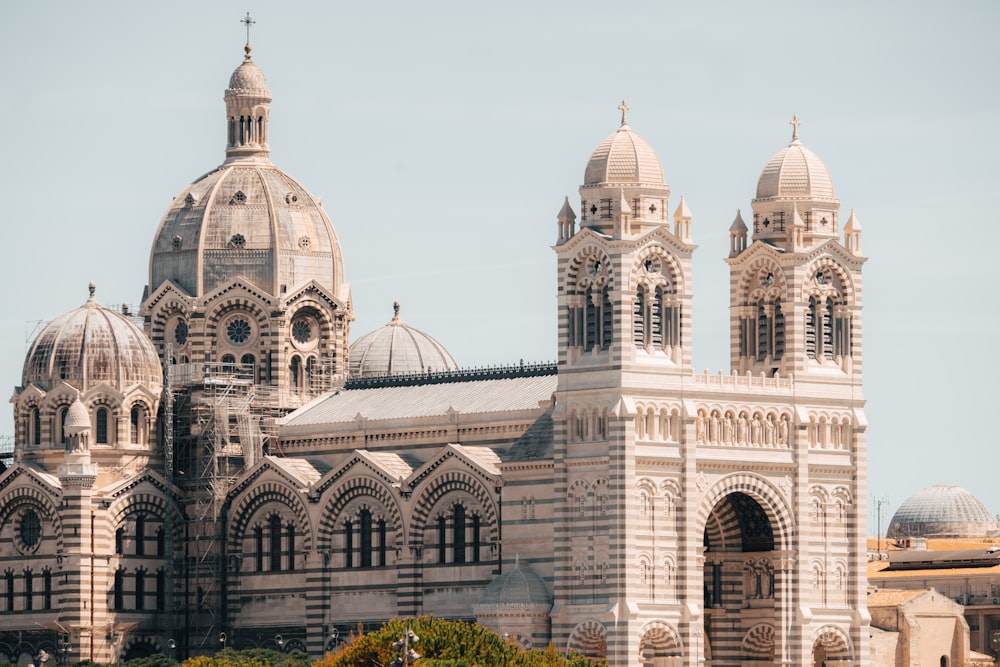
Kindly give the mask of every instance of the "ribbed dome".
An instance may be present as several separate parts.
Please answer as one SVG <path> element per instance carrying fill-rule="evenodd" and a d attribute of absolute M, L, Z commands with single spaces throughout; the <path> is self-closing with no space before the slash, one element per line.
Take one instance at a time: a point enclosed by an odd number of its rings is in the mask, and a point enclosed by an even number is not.
<path fill-rule="evenodd" d="M 270 93 L 265 76 L 260 68 L 251 60 L 247 59 L 236 68 L 231 76 L 226 94 L 228 96 L 244 93 L 250 93 L 265 97 L 270 97 Z"/>
<path fill-rule="evenodd" d="M 407 325 L 399 318 L 399 302 L 394 304 L 395 314 L 392 320 L 386 325 L 361 337 L 349 347 L 349 375 L 355 378 L 457 370 L 458 366 L 448 351 L 431 336 Z"/>
<path fill-rule="evenodd" d="M 94 288 L 92 283 L 90 299 L 81 307 L 50 322 L 35 339 L 26 358 L 23 371 L 23 385 L 35 384 L 46 392 L 64 380 L 82 393 L 104 382 L 119 391 L 137 384 L 145 385 L 152 393 L 157 394 L 162 390 L 162 371 L 156 351 L 144 333 L 127 318 L 98 304 L 94 298 Z"/>
<path fill-rule="evenodd" d="M 336 294 L 343 279 L 343 260 L 340 246 L 331 222 L 317 199 L 296 180 L 271 164 L 233 162 L 222 166 L 189 186 L 177 196 L 163 218 L 153 243 L 150 265 L 150 288 L 155 289 L 169 279 L 193 296 L 202 296 L 240 276 L 268 294 L 279 295 L 283 284 L 288 291 L 313 279 L 332 294 Z"/>
<path fill-rule="evenodd" d="M 64 426 L 65 432 L 69 434 L 76 434 L 91 427 L 89 414 L 83 402 L 78 397 L 71 405 L 68 412 Z"/>
<path fill-rule="evenodd" d="M 972 494 L 959 486 L 949 485 L 933 485 L 921 490 L 906 500 L 894 514 L 887 531 L 887 538 L 917 537 L 966 537 L 983 536 L 995 527 L 995 522 L 984 504 Z"/>
<path fill-rule="evenodd" d="M 486 607 L 500 607 L 523 608 L 532 605 L 542 605 L 547 608 L 552 604 L 546 584 L 531 568 L 523 568 L 516 564 L 513 568 L 495 578 L 487 587 L 483 593 L 476 611 L 484 611 Z"/>
<path fill-rule="evenodd" d="M 601 142 L 591 155 L 585 171 L 584 185 L 595 185 L 603 183 L 619 183 L 664 185 L 664 178 L 660 162 L 656 154 L 646 141 L 632 131 L 627 124 L 623 124 L 617 131 Z"/>
<path fill-rule="evenodd" d="M 758 182 L 756 195 L 756 199 L 777 198 L 788 198 L 818 200 L 835 200 L 834 188 L 830 174 L 822 160 L 795 138 L 790 144 L 773 156 L 763 169 Z"/>

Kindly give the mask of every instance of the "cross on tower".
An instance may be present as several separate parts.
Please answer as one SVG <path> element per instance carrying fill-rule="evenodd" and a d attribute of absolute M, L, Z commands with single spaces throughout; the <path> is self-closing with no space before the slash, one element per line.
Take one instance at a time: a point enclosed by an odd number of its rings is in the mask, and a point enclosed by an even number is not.
<path fill-rule="evenodd" d="M 621 120 L 621 126 L 623 127 L 627 125 L 627 113 L 630 108 L 627 104 L 627 102 L 623 99 L 621 103 L 616 109 L 620 110 L 622 115 Z"/>
<path fill-rule="evenodd" d="M 788 123 L 793 126 L 793 131 L 792 140 L 794 141 L 798 140 L 798 128 L 801 123 L 800 122 L 797 117 L 797 115 L 793 115 L 793 119 Z"/>
<path fill-rule="evenodd" d="M 245 17 L 239 21 L 246 26 L 247 38 L 245 48 L 245 60 L 249 61 L 251 58 L 251 48 L 249 34 L 251 25 L 255 24 L 255 22 L 250 15 L 248 11 Z"/>

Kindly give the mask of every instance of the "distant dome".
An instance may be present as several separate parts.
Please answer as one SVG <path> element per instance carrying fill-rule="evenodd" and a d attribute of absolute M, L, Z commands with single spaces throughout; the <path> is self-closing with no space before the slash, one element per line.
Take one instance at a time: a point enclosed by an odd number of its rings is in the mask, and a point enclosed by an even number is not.
<path fill-rule="evenodd" d="M 429 335 L 404 323 L 399 316 L 399 302 L 394 303 L 394 317 L 388 324 L 361 337 L 349 347 L 349 375 L 354 378 L 396 375 L 457 370 L 458 366 L 452 356 L 442 345 Z"/>
<path fill-rule="evenodd" d="M 162 371 L 157 353 L 145 334 L 125 316 L 101 306 L 94 298 L 94 287 L 91 283 L 90 299 L 82 306 L 50 322 L 35 339 L 27 355 L 23 370 L 23 386 L 33 384 L 47 392 L 61 382 L 66 382 L 82 392 L 103 383 L 119 391 L 141 383 L 156 395 L 162 388 Z"/>
<path fill-rule="evenodd" d="M 782 199 L 788 198 L 814 200 L 835 200 L 834 187 L 829 171 L 819 157 L 801 144 L 796 136 L 790 144 L 773 156 L 763 169 L 759 178 L 756 195 L 757 199 L 777 198 Z"/>
<path fill-rule="evenodd" d="M 477 607 L 477 613 L 489 610 L 496 611 L 500 608 L 519 608 L 523 609 L 530 606 L 544 606 L 547 610 L 551 605 L 551 599 L 546 585 L 542 578 L 529 568 L 523 568 L 516 564 L 512 569 L 496 577 L 487 587 L 484 591 Z"/>
<path fill-rule="evenodd" d="M 984 536 L 995 527 L 995 522 L 984 504 L 967 490 L 955 485 L 933 485 L 921 490 L 906 500 L 894 514 L 887 531 L 888 538 L 916 537 L 961 537 Z"/>
<path fill-rule="evenodd" d="M 631 130 L 627 123 L 626 113 L 629 107 L 622 101 L 622 123 L 620 128 L 601 142 L 591 155 L 585 171 L 584 186 L 605 183 L 618 183 L 664 185 L 665 183 L 661 165 L 657 155 L 645 140 Z"/>

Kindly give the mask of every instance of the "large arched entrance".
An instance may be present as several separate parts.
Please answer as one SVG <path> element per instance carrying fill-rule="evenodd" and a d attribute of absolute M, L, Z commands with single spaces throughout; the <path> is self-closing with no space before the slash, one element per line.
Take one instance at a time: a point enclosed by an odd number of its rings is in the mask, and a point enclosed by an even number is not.
<path fill-rule="evenodd" d="M 704 583 L 705 635 L 715 649 L 713 661 L 722 664 L 773 660 L 776 638 L 774 631 L 780 627 L 781 606 L 775 568 L 778 530 L 773 509 L 762 498 L 743 491 L 734 491 L 720 497 L 706 516 L 704 534 Z"/>

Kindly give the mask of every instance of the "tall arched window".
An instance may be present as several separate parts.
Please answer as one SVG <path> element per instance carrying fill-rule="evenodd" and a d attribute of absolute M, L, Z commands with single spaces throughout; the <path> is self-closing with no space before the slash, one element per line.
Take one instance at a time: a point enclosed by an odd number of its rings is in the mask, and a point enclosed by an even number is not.
<path fill-rule="evenodd" d="M 96 424 L 96 442 L 99 444 L 109 444 L 109 414 L 107 408 L 101 408 L 97 410 L 95 418 Z"/>
<path fill-rule="evenodd" d="M 132 406 L 130 413 L 130 442 L 134 444 L 140 444 L 140 426 L 141 412 L 139 406 Z"/>
<path fill-rule="evenodd" d="M 140 514 L 135 518 L 135 556 L 145 556 L 145 520 L 144 516 Z"/>
<path fill-rule="evenodd" d="M 454 509 L 454 521 L 453 562 L 460 564 L 466 562 L 466 512 L 464 506 L 460 505 L 456 505 Z"/>
<path fill-rule="evenodd" d="M 226 354 L 222 356 L 222 372 L 228 374 L 234 374 L 236 371 L 236 359 L 234 355 L 230 354 Z"/>
<path fill-rule="evenodd" d="M 41 421 L 39 408 L 31 408 L 31 441 L 33 445 L 41 445 Z"/>
<path fill-rule="evenodd" d="M 312 356 L 309 356 L 306 361 L 304 383 L 304 387 L 308 389 L 312 389 L 315 381 L 316 381 L 316 358 Z"/>
<path fill-rule="evenodd" d="M 156 537 L 156 556 L 162 558 L 165 556 L 166 547 L 165 542 L 165 532 L 163 527 L 157 528 Z"/>
<path fill-rule="evenodd" d="M 43 574 L 43 607 L 46 611 L 52 609 L 52 577 L 51 570 L 45 570 Z"/>
<path fill-rule="evenodd" d="M 240 363 L 241 366 L 240 371 L 240 378 L 253 381 L 255 378 L 255 372 L 256 360 L 254 355 L 249 353 L 242 355 Z"/>
<path fill-rule="evenodd" d="M 290 365 L 291 384 L 292 388 L 301 388 L 301 375 L 302 371 L 301 366 L 301 359 L 297 356 L 293 356 L 291 360 Z"/>
<path fill-rule="evenodd" d="M 68 407 L 62 406 L 64 407 L 59 408 L 57 416 L 58 432 L 58 442 L 65 445 L 66 441 L 65 425 L 68 413 Z"/>
<path fill-rule="evenodd" d="M 345 567 L 349 568 L 353 567 L 353 525 L 351 521 L 346 521 L 344 526 L 345 542 Z"/>
<path fill-rule="evenodd" d="M 369 510 L 365 509 L 360 512 L 360 566 L 364 569 L 372 566 L 372 518 Z"/>
<path fill-rule="evenodd" d="M 636 298 L 633 307 L 633 334 L 634 344 L 639 348 L 644 348 L 648 344 L 647 331 L 647 320 L 646 316 L 647 308 L 647 294 L 645 286 L 639 285 L 636 292 Z"/>
<path fill-rule="evenodd" d="M 817 355 L 817 319 L 818 315 L 817 310 L 817 303 L 815 297 L 810 297 L 806 315 L 805 345 L 807 356 L 812 359 L 816 359 Z"/>
<path fill-rule="evenodd" d="M 145 610 L 145 570 L 140 569 L 135 572 L 135 610 Z"/>
<path fill-rule="evenodd" d="M 15 607 L 15 597 L 14 576 L 13 572 L 9 571 L 5 574 L 6 582 L 6 605 L 7 611 L 14 611 Z"/>
<path fill-rule="evenodd" d="M 443 564 L 447 562 L 447 522 L 446 517 L 442 516 L 438 518 L 438 562 Z"/>
<path fill-rule="evenodd" d="M 471 526 L 472 534 L 472 562 L 476 563 L 480 562 L 481 557 L 480 552 L 481 545 L 480 528 L 480 517 L 477 513 L 472 516 Z"/>
<path fill-rule="evenodd" d="M 286 567 L 287 571 L 294 571 L 295 567 L 294 559 L 295 557 L 295 533 L 294 524 L 290 523 L 286 527 Z"/>
<path fill-rule="evenodd" d="M 605 350 L 609 349 L 612 341 L 613 324 L 612 319 L 613 313 L 607 287 L 599 288 L 589 287 L 585 296 L 585 349 L 591 350 L 596 349 Z"/>
<path fill-rule="evenodd" d="M 25 610 L 33 610 L 33 572 L 30 570 L 25 570 L 23 579 L 25 604 L 24 606 Z"/>
<path fill-rule="evenodd" d="M 387 538 L 387 531 L 385 519 L 380 519 L 377 524 L 378 534 L 378 566 L 385 566 L 386 562 L 387 546 L 386 542 Z"/>
<path fill-rule="evenodd" d="M 263 530 L 261 526 L 257 526 L 254 528 L 255 548 L 255 560 L 256 558 L 255 569 L 258 572 L 262 572 L 264 568 L 263 562 L 264 556 L 264 549 Z"/>
<path fill-rule="evenodd" d="M 824 357 L 832 360 L 834 356 L 833 323 L 834 319 L 834 306 L 832 298 L 827 298 L 825 304 L 823 311 L 822 330 L 822 348 Z"/>
<path fill-rule="evenodd" d="M 120 527 L 115 530 L 115 553 L 120 555 L 124 553 L 124 528 Z"/>
<path fill-rule="evenodd" d="M 113 595 L 113 609 L 120 612 L 124 607 L 124 570 L 117 569 L 114 576 Z"/>
<path fill-rule="evenodd" d="M 774 360 L 782 360 L 785 349 L 785 317 L 782 308 L 780 299 L 776 299 L 774 305 Z"/>
<path fill-rule="evenodd" d="M 272 515 L 269 520 L 270 561 L 268 569 L 272 572 L 276 572 L 280 571 L 281 555 L 281 521 L 279 515 Z"/>

